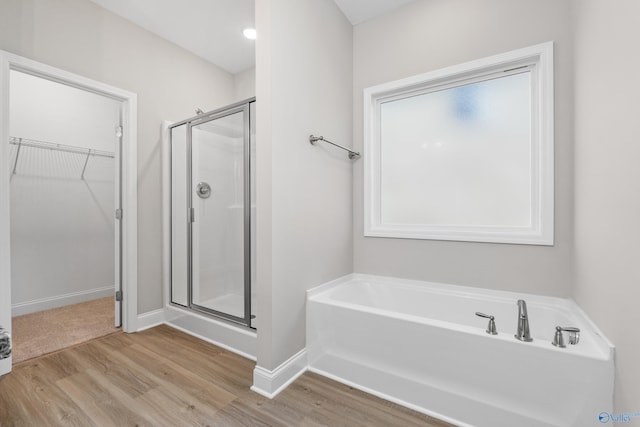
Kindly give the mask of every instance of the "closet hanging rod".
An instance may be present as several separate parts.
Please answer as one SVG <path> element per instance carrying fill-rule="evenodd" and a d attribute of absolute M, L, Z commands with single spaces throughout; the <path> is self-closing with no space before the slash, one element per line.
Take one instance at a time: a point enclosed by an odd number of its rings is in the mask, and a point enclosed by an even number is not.
<path fill-rule="evenodd" d="M 318 136 L 310 135 L 309 137 L 309 141 L 312 145 L 316 142 L 319 141 L 323 141 L 339 148 L 348 152 L 348 155 L 349 159 L 355 159 L 359 157 L 360 153 L 349 149 L 338 144 L 332 142 L 326 139 L 322 136 Z"/>
<path fill-rule="evenodd" d="M 70 153 L 96 156 L 100 157 L 115 158 L 115 154 L 112 152 L 85 148 L 47 142 L 24 138 L 14 137 L 10 137 L 9 143 L 13 145 L 17 145 L 18 149 L 22 146 L 45 149 Z"/>

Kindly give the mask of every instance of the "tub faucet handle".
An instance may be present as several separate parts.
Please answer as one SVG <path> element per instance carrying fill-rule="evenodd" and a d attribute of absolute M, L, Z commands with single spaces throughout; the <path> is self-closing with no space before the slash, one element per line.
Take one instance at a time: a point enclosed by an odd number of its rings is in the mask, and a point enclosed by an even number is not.
<path fill-rule="evenodd" d="M 489 321 L 486 331 L 486 333 L 493 335 L 497 335 L 498 333 L 496 327 L 495 321 L 495 317 L 492 315 L 488 315 L 480 312 L 476 312 L 475 314 L 480 317 L 486 318 L 490 320 Z"/>
<path fill-rule="evenodd" d="M 553 345 L 560 348 L 565 348 L 566 346 L 562 332 L 569 332 L 569 342 L 572 346 L 578 344 L 580 335 L 580 329 L 575 327 L 563 327 L 557 326 L 556 330 L 552 344 Z"/>

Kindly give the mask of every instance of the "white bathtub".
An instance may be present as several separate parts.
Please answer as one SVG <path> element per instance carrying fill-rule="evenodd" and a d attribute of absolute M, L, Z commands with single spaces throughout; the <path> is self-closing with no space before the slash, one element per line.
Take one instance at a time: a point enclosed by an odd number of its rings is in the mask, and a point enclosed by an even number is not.
<path fill-rule="evenodd" d="M 572 300 L 374 276 L 353 274 L 310 290 L 307 296 L 307 346 L 309 369 L 315 372 L 458 425 L 504 427 L 549 426 L 598 426 L 598 413 L 612 411 L 614 366 L 613 361 L 614 348 Z M 551 346 L 556 326 L 573 326 L 581 329 L 580 343 L 570 346 L 566 335 L 567 348 Z M 518 299 L 526 299 L 532 342 L 516 341 Z M 498 335 L 486 334 L 487 320 L 474 315 L 476 311 L 495 315 Z"/>

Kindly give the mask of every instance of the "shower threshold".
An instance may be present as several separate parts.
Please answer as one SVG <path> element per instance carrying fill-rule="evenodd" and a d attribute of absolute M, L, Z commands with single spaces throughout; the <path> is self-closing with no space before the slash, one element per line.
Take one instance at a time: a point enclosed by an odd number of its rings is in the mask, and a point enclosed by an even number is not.
<path fill-rule="evenodd" d="M 238 317 L 244 317 L 244 296 L 240 294 L 231 293 L 202 301 L 198 303 L 199 306 Z M 252 310 L 250 327 L 256 329 L 256 316 L 254 310 Z M 251 307 L 255 307 L 255 296 L 252 296 Z"/>

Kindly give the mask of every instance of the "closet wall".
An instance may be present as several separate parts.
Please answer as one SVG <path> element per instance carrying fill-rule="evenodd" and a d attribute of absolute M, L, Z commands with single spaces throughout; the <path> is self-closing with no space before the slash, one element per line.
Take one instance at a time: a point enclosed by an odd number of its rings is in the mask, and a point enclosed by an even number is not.
<path fill-rule="evenodd" d="M 23 138 L 24 146 L 10 145 L 11 163 L 16 172 L 11 176 L 11 219 L 12 315 L 18 315 L 112 295 L 114 291 L 115 241 L 114 217 L 115 201 L 115 158 L 97 156 L 31 147 L 27 145 L 32 140 L 103 151 L 113 153 L 116 147 L 116 128 L 119 122 L 119 105 L 117 101 L 19 72 L 11 71 L 10 132 L 12 137 Z"/>

